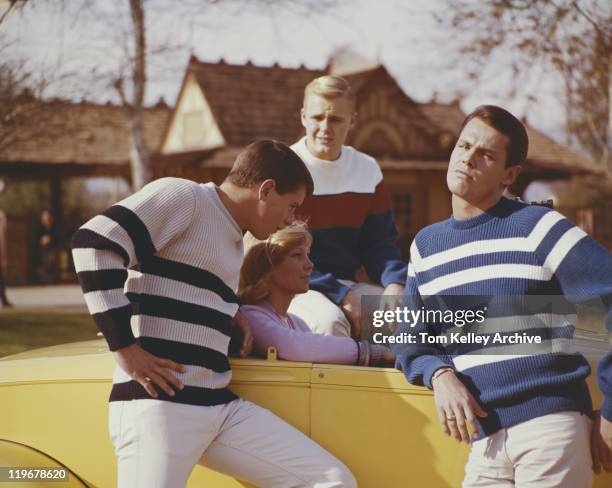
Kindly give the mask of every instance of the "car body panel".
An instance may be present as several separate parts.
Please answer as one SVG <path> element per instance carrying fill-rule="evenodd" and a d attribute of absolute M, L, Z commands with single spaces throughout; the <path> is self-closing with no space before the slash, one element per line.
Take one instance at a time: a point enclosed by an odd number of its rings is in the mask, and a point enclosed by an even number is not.
<path fill-rule="evenodd" d="M 67 468 L 62 464 L 42 453 L 30 447 L 13 442 L 0 440 L 0 466 L 7 467 L 35 467 L 45 469 Z M 19 487 L 20 488 L 32 488 L 40 486 L 49 486 L 48 482 L 21 480 L 17 482 L 2 482 L 3 488 Z M 78 477 L 68 470 L 68 479 L 60 481 L 62 488 L 81 488 L 85 486 Z"/>
<path fill-rule="evenodd" d="M 325 447 L 347 464 L 356 476 L 360 487 L 402 487 L 409 483 L 414 486 L 451 487 L 460 486 L 469 449 L 442 434 L 436 417 L 432 393 L 428 390 L 408 384 L 401 372 L 391 369 L 305 363 L 258 359 L 232 359 L 233 378 L 231 388 L 237 394 L 273 411 Z M 116 485 L 116 466 L 114 454 L 107 432 L 108 398 L 114 366 L 113 357 L 102 340 L 98 340 L 29 352 L 0 359 L 0 402 L 3 412 L 0 428 L 0 438 L 30 446 L 58 460 L 76 473 L 91 486 L 110 487 Z M 187 486 L 241 487 L 249 485 L 196 465 Z M 597 476 L 596 488 L 612 485 L 612 475 Z M 601 403 L 601 395 L 594 386 L 592 374 L 588 380 L 596 405 Z"/>

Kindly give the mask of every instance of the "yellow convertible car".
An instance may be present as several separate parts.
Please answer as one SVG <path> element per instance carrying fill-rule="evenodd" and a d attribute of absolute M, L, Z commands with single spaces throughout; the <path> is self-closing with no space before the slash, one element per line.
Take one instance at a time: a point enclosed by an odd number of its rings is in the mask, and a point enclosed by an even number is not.
<path fill-rule="evenodd" d="M 443 435 L 437 421 L 432 393 L 426 389 L 409 385 L 401 372 L 391 369 L 315 364 L 276 360 L 272 351 L 267 359 L 232 359 L 233 391 L 242 396 L 270 409 L 304 432 L 345 462 L 356 476 L 360 487 L 370 488 L 417 487 L 460 487 L 469 448 Z M 114 453 L 107 432 L 107 403 L 115 361 L 101 339 L 35 350 L 0 359 L 0 469 L 0 486 L 112 487 L 116 485 L 116 469 Z M 249 486 L 242 482 L 197 466 L 187 485 L 219 488 Z M 45 476 L 67 473 L 67 478 L 39 481 L 34 480 L 35 473 L 29 468 L 45 469 Z M 592 365 L 609 346 L 604 342 L 588 351 Z M 598 475 L 593 486 L 600 488 L 612 486 L 612 474 Z M 589 383 L 596 405 L 600 405 L 601 397 L 591 376 Z"/>

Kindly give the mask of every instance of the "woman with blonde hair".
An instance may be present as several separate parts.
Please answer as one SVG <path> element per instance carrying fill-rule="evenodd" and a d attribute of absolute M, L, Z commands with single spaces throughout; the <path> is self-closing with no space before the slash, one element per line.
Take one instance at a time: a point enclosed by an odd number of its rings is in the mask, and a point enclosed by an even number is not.
<path fill-rule="evenodd" d="M 267 241 L 257 241 L 251 244 L 247 243 L 247 250 L 241 270 L 238 294 L 243 304 L 240 309 L 242 313 L 250 322 L 254 339 L 254 348 L 258 354 L 264 355 L 270 346 L 276 347 L 279 357 L 286 360 L 380 366 L 393 364 L 394 356 L 383 346 L 370 344 L 366 341 L 357 341 L 348 337 L 326 336 L 313 333 L 305 322 L 296 316 L 286 313 L 294 295 L 307 292 L 313 265 L 308 256 L 312 240 L 305 223 L 297 221 L 271 235 Z"/>

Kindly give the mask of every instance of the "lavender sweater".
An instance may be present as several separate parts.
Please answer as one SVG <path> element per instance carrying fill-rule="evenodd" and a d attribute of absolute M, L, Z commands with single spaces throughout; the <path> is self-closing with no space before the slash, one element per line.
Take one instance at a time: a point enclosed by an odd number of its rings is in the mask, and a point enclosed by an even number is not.
<path fill-rule="evenodd" d="M 325 336 L 313 332 L 303 320 L 291 313 L 284 316 L 279 315 L 269 303 L 265 301 L 257 305 L 244 305 L 240 307 L 241 314 L 250 322 L 254 339 L 254 349 L 257 354 L 265 356 L 268 348 L 273 345 L 277 350 L 279 358 L 287 360 L 337 364 L 351 364 L 363 366 L 386 366 L 385 354 L 387 350 L 383 345 L 369 344 L 367 340 L 357 342 L 349 337 Z"/>

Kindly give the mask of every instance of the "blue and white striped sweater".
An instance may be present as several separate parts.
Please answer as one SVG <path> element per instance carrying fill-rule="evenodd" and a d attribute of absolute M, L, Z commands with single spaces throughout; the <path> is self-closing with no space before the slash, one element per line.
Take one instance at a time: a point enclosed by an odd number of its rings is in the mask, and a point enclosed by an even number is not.
<path fill-rule="evenodd" d="M 612 331 L 612 257 L 606 250 L 557 212 L 543 207 L 532 206 L 502 198 L 498 204 L 477 217 L 459 221 L 452 218 L 425 228 L 416 237 L 412 245 L 406 290 L 407 297 L 412 300 L 435 295 L 477 295 L 490 296 L 563 295 L 573 303 L 600 297 L 606 308 L 605 325 Z M 590 414 L 592 406 L 585 380 L 591 370 L 585 358 L 568 347 L 555 349 L 555 353 L 505 356 L 488 354 L 451 355 L 442 346 L 401 344 L 394 347 L 398 364 L 410 382 L 431 387 L 431 376 L 439 368 L 450 365 L 454 366 L 462 380 L 489 414 L 480 424 L 485 435 L 539 416 L 563 410 L 576 410 Z M 612 421 L 612 353 L 608 353 L 601 361 L 598 370 L 598 383 L 605 397 L 601 413 Z M 575 314 L 558 316 L 555 331 L 560 338 L 574 331 Z M 422 324 L 418 328 L 401 327 L 399 332 L 435 331 Z"/>

